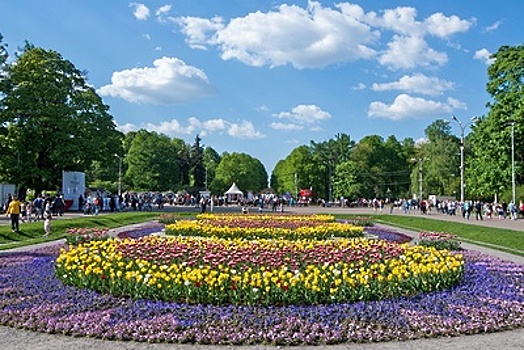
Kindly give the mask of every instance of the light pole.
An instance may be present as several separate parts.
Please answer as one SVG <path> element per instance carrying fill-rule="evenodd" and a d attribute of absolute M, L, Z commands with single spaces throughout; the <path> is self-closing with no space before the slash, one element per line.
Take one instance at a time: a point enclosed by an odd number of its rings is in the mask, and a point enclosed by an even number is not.
<path fill-rule="evenodd" d="M 119 197 L 121 196 L 122 192 L 122 157 L 121 157 L 117 154 L 113 154 L 119 159 L 118 176 L 118 193 Z"/>
<path fill-rule="evenodd" d="M 514 130 L 515 122 L 511 122 L 511 159 L 512 165 L 511 163 L 512 173 L 512 200 L 514 205 L 516 205 L 516 192 L 515 171 L 515 147 L 514 134 Z"/>
<path fill-rule="evenodd" d="M 298 203 L 298 193 L 297 178 L 297 174 L 295 171 L 294 175 L 294 179 L 295 191 L 295 198 Z"/>
<path fill-rule="evenodd" d="M 422 200 L 423 194 L 423 171 L 422 164 L 425 159 L 426 161 L 426 158 L 412 158 L 411 161 L 416 161 L 418 162 L 419 172 L 419 199 L 418 197 L 419 204 Z"/>
<path fill-rule="evenodd" d="M 452 115 L 452 119 L 459 125 L 461 132 L 460 156 L 460 199 L 461 203 L 464 203 L 465 181 L 464 171 L 465 165 L 464 159 L 465 141 L 465 131 L 466 127 L 476 122 L 479 119 L 475 116 L 473 116 L 468 123 L 464 124 L 454 115 Z"/>
<path fill-rule="evenodd" d="M 420 194 L 419 203 L 422 201 L 423 197 L 423 176 L 422 163 L 422 159 L 419 159 L 419 192 Z"/>

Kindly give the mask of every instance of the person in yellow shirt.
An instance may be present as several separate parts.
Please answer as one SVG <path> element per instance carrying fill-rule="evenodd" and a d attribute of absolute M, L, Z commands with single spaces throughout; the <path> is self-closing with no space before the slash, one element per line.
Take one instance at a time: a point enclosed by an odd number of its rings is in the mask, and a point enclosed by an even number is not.
<path fill-rule="evenodd" d="M 21 210 L 21 203 L 14 194 L 12 200 L 9 204 L 8 208 L 6 212 L 6 216 L 10 215 L 11 219 L 11 224 L 13 233 L 14 232 L 18 232 L 19 230 L 19 222 Z"/>

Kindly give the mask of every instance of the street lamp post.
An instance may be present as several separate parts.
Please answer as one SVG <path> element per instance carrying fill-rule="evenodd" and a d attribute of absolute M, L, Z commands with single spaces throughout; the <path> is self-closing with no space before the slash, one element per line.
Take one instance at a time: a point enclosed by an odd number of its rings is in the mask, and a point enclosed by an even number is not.
<path fill-rule="evenodd" d="M 122 192 L 122 157 L 116 154 L 113 154 L 119 159 L 118 176 L 118 193 L 119 197 L 121 196 Z"/>
<path fill-rule="evenodd" d="M 423 159 L 421 158 L 418 159 L 419 167 L 419 195 L 420 193 L 419 202 L 419 206 L 423 198 L 423 176 L 422 165 Z"/>
<path fill-rule="evenodd" d="M 419 204 L 422 200 L 423 196 L 423 161 L 427 159 L 428 158 L 413 158 L 410 160 L 414 162 L 416 161 L 418 162 L 419 178 L 419 199 L 418 197 Z"/>
<path fill-rule="evenodd" d="M 464 203 L 465 197 L 465 179 L 464 172 L 465 164 L 464 160 L 465 140 L 465 131 L 466 127 L 476 122 L 479 119 L 475 116 L 473 116 L 468 123 L 464 124 L 454 115 L 452 115 L 452 119 L 459 125 L 461 132 L 460 156 L 460 199 L 461 203 Z"/>
<path fill-rule="evenodd" d="M 514 130 L 515 122 L 511 122 L 511 159 L 512 165 L 511 163 L 512 175 L 512 200 L 514 205 L 516 205 L 516 192 L 515 171 L 515 149 Z"/>

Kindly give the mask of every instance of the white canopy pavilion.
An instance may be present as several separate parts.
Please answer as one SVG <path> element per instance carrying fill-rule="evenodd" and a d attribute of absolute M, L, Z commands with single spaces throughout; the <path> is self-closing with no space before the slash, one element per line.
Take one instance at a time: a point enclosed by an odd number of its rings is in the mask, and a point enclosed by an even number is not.
<path fill-rule="evenodd" d="M 224 196 L 225 195 L 228 203 L 237 203 L 243 200 L 244 196 L 243 192 L 239 189 L 235 182 L 233 183 L 229 190 L 225 192 Z"/>

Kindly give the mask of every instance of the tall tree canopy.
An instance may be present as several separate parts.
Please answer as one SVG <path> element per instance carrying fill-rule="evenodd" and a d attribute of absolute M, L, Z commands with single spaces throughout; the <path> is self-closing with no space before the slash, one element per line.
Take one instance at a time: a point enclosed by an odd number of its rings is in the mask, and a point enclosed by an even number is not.
<path fill-rule="evenodd" d="M 458 195 L 459 187 L 460 160 L 459 156 L 460 150 L 460 141 L 456 136 L 452 135 L 450 121 L 439 119 L 430 124 L 425 130 L 425 134 L 427 141 L 421 144 L 415 157 L 412 161 L 414 165 L 411 178 L 413 193 L 419 193 L 420 179 L 422 178 L 422 187 L 423 197 L 427 199 L 427 195 L 443 195 L 447 196 Z"/>
<path fill-rule="evenodd" d="M 271 185 L 279 194 L 289 191 L 293 193 L 302 188 L 313 188 L 316 198 L 335 199 L 341 197 L 356 199 L 360 197 L 384 197 L 399 198 L 408 195 L 410 182 L 409 177 L 411 166 L 408 160 L 413 156 L 415 147 L 413 139 L 406 139 L 401 143 L 393 136 L 388 137 L 385 141 L 379 136 L 375 135 L 365 137 L 356 144 L 347 134 L 338 134 L 332 139 L 322 142 L 311 142 L 310 147 L 303 145 L 296 148 L 284 159 L 278 162 L 272 174 Z"/>
<path fill-rule="evenodd" d="M 191 164 L 191 171 L 192 175 L 193 185 L 197 190 L 203 190 L 205 186 L 206 169 L 204 165 L 203 158 L 203 154 L 204 150 L 200 143 L 201 139 L 197 133 L 195 138 L 195 142 L 191 148 L 190 154 Z"/>
<path fill-rule="evenodd" d="M 348 160 L 355 144 L 348 134 L 343 133 L 335 135 L 335 138 L 319 143 L 312 141 L 310 146 L 312 150 L 313 160 L 316 166 L 318 177 L 315 181 L 318 188 L 316 191 L 318 197 L 330 200 L 332 199 L 332 178 L 337 165 Z"/>
<path fill-rule="evenodd" d="M 206 191 L 209 187 L 209 184 L 215 179 L 216 169 L 219 164 L 221 160 L 221 157 L 216 150 L 209 146 L 204 148 L 203 155 L 203 164 L 205 168 L 205 183 Z"/>
<path fill-rule="evenodd" d="M 511 131 L 514 130 L 514 144 L 516 183 L 521 185 L 524 180 L 524 175 L 521 170 L 524 164 L 524 44 L 515 47 L 507 46 L 501 47 L 492 57 L 495 61 L 488 69 L 488 76 L 487 91 L 494 99 L 486 105 L 490 108 L 488 115 L 483 117 L 471 134 L 468 140 L 471 144 L 473 156 L 466 159 L 466 174 L 469 191 L 473 196 L 487 199 L 504 193 L 508 194 L 506 200 L 510 199 L 509 191 L 512 186 L 512 144 Z"/>
<path fill-rule="evenodd" d="M 312 149 L 305 144 L 294 149 L 285 159 L 278 162 L 273 171 L 271 182 L 271 187 L 279 193 L 284 193 L 288 192 L 293 193 L 296 197 L 298 190 L 305 188 L 311 188 L 315 183 L 315 179 L 318 178 L 318 171 L 313 159 Z"/>
<path fill-rule="evenodd" d="M 120 148 L 122 134 L 118 132 L 108 109 L 92 87 L 88 85 L 84 76 L 70 61 L 63 59 L 59 53 L 42 49 L 27 44 L 15 62 L 3 66 L 3 80 L 0 104 L 0 166 L 3 170 L 1 180 L 14 181 L 22 193 L 27 187 L 39 192 L 45 189 L 60 189 L 62 171 L 84 171 L 95 161 L 102 161 L 113 157 Z"/>
<path fill-rule="evenodd" d="M 224 154 L 216 170 L 215 178 L 211 184 L 211 188 L 214 193 L 221 194 L 228 190 L 232 183 L 235 182 L 240 189 L 245 192 L 251 190 L 256 193 L 267 187 L 267 182 L 268 176 L 264 166 L 259 160 L 254 158 L 249 155 L 242 153 L 233 153 L 231 154 Z"/>
<path fill-rule="evenodd" d="M 126 177 L 131 184 L 131 188 L 137 191 L 161 191 L 174 190 L 178 188 L 180 184 L 180 174 L 176 158 L 176 150 L 168 136 L 144 130 L 139 130 L 134 136 L 132 143 L 127 153 L 126 160 L 128 167 L 126 173 Z"/>

